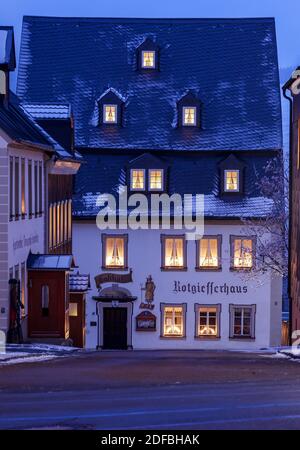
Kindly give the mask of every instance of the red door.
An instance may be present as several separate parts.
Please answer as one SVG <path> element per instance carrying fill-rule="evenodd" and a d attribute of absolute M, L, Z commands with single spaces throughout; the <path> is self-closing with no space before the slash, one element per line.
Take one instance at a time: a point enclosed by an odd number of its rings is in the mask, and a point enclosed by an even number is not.
<path fill-rule="evenodd" d="M 57 271 L 29 271 L 28 277 L 29 283 L 28 294 L 29 292 L 28 307 L 28 324 L 30 337 L 60 337 L 65 338 L 65 328 L 67 307 L 66 303 L 65 272 Z"/>

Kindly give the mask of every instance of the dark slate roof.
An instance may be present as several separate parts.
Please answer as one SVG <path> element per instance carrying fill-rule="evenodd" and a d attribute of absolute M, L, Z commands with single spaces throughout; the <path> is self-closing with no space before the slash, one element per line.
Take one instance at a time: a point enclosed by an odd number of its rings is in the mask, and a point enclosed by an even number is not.
<path fill-rule="evenodd" d="M 53 119 L 58 120 L 70 119 L 71 115 L 71 108 L 70 104 L 63 104 L 53 103 L 49 104 L 33 103 L 28 104 L 22 104 L 23 108 L 35 119 Z"/>
<path fill-rule="evenodd" d="M 282 148 L 280 95 L 274 19 L 118 19 L 35 17 L 24 16 L 17 90 L 24 102 L 48 102 L 71 103 L 75 119 L 75 144 L 80 147 L 121 149 L 126 148 L 144 150 L 234 150 L 275 149 Z M 97 127 L 97 101 L 108 88 L 113 88 L 125 102 L 124 123 L 122 127 Z M 202 129 L 177 128 L 176 102 L 190 90 L 202 103 Z M 136 49 L 147 38 L 151 39 L 160 47 L 160 68 L 158 72 L 141 73 L 136 70 Z"/>
<path fill-rule="evenodd" d="M 69 288 L 70 292 L 85 292 L 90 289 L 90 275 L 83 274 L 79 274 L 79 272 L 75 273 L 71 273 L 69 276 Z"/>
<path fill-rule="evenodd" d="M 224 152 L 200 152 L 196 154 L 192 152 L 179 153 L 175 152 L 160 152 L 159 154 L 168 166 L 168 190 L 170 194 L 177 193 L 182 195 L 187 194 L 205 194 L 205 217 L 227 218 L 256 217 L 262 217 L 270 214 L 273 204 L 271 199 L 263 197 L 259 190 L 258 183 L 259 178 L 264 175 L 264 168 L 272 156 L 269 152 L 260 152 L 254 156 L 254 152 L 245 152 L 238 158 L 246 164 L 245 175 L 245 196 L 227 199 L 219 197 L 219 181 L 218 164 L 229 155 Z M 83 152 L 83 157 L 86 163 L 82 165 L 75 179 L 75 183 L 73 199 L 73 213 L 76 218 L 88 218 L 96 216 L 100 208 L 96 206 L 97 197 L 101 194 L 111 193 L 116 196 L 122 186 L 126 185 L 126 166 L 133 159 L 134 152 L 121 153 L 121 152 L 99 153 L 95 150 Z"/>
<path fill-rule="evenodd" d="M 0 67 L 6 68 L 10 70 L 14 70 L 16 66 L 15 54 L 14 37 L 13 27 L 0 26 Z"/>
<path fill-rule="evenodd" d="M 9 98 L 9 102 L 4 104 L 3 99 L 0 98 L 0 127 L 8 136 L 17 141 L 27 142 L 32 144 L 46 146 L 49 151 L 60 148 L 55 142 L 23 109 L 17 96 L 10 91 Z"/>
<path fill-rule="evenodd" d="M 29 253 L 27 261 L 27 269 L 36 270 L 70 270 L 74 265 L 73 255 L 51 255 L 35 254 Z"/>

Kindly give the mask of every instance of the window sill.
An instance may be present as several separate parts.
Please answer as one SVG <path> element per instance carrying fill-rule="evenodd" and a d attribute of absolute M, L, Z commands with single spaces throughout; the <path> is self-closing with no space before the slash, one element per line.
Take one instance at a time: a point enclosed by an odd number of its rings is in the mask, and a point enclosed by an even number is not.
<path fill-rule="evenodd" d="M 186 338 L 186 336 L 162 336 L 161 334 L 160 339 L 165 340 L 185 340 Z"/>
<path fill-rule="evenodd" d="M 105 271 L 127 271 L 128 269 L 128 267 L 126 266 L 119 267 L 111 266 L 113 267 L 102 266 L 101 269 Z"/>
<path fill-rule="evenodd" d="M 184 272 L 188 270 L 187 267 L 178 268 L 174 267 L 173 269 L 173 267 L 169 268 L 165 267 L 161 267 L 161 271 L 164 272 Z"/>
<path fill-rule="evenodd" d="M 230 340 L 234 340 L 249 341 L 255 341 L 255 337 L 243 336 L 232 336 L 234 337 L 229 337 Z"/>
<path fill-rule="evenodd" d="M 222 267 L 217 267 L 215 268 L 211 267 L 195 267 L 195 271 L 198 272 L 220 272 L 222 271 Z"/>
<path fill-rule="evenodd" d="M 255 267 L 248 268 L 244 267 L 246 268 L 240 267 L 242 268 L 230 267 L 230 271 L 233 272 L 251 272 L 254 268 Z"/>
<path fill-rule="evenodd" d="M 203 341 L 201 340 L 214 341 L 219 340 L 222 338 L 219 336 L 194 336 L 195 341 L 196 340 L 198 340 Z"/>

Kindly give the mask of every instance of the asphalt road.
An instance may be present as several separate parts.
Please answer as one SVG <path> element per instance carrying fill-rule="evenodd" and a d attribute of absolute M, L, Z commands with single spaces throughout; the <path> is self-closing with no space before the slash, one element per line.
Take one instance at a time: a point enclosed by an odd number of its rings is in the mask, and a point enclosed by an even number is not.
<path fill-rule="evenodd" d="M 96 353 L 47 362 L 37 365 L 30 364 L 0 368 L 0 384 L 1 390 L 0 429 L 60 428 L 65 429 L 131 430 L 240 429 L 300 429 L 300 363 L 284 360 L 277 360 L 258 355 L 209 352 L 134 352 L 129 353 Z M 33 383 L 27 384 L 30 377 Z M 197 373 L 199 381 L 195 383 Z M 151 377 L 144 376 L 149 372 Z M 77 376 L 80 369 L 81 377 Z"/>

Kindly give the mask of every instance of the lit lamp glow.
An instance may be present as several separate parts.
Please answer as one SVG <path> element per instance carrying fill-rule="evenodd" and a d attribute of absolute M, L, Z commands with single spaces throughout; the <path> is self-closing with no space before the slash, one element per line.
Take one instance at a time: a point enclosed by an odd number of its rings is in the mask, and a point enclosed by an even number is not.
<path fill-rule="evenodd" d="M 236 239 L 234 242 L 234 267 L 241 268 L 251 268 L 253 263 L 252 258 L 252 240 L 250 239 Z"/>
<path fill-rule="evenodd" d="M 117 121 L 117 106 L 115 105 L 104 105 L 104 122 L 107 123 L 116 123 Z"/>
<path fill-rule="evenodd" d="M 154 68 L 155 66 L 155 52 L 153 51 L 144 51 L 142 55 L 142 67 L 147 68 Z"/>
<path fill-rule="evenodd" d="M 196 108 L 194 107 L 184 107 L 183 110 L 183 125 L 192 126 L 196 125 Z"/>

